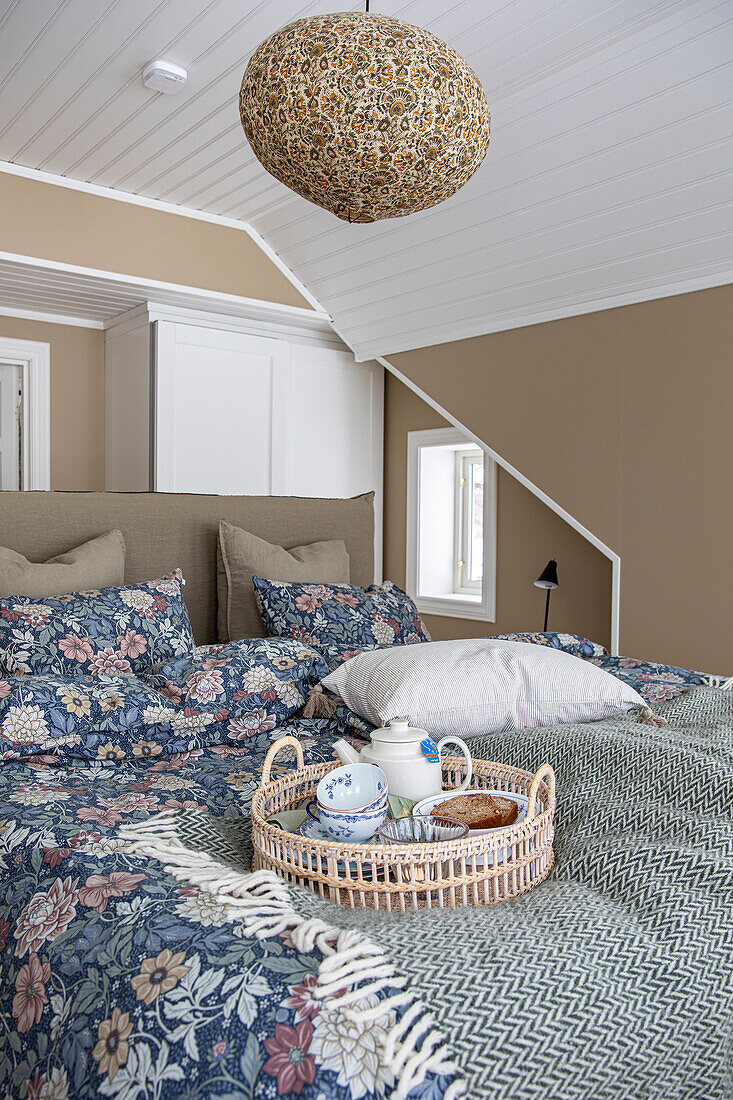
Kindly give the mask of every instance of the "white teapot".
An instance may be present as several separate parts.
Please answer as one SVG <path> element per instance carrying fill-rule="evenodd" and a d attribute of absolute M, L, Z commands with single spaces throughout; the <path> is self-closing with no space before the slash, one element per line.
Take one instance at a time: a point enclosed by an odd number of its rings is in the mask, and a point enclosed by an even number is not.
<path fill-rule="evenodd" d="M 450 743 L 459 746 L 467 762 L 467 775 L 457 790 L 467 789 L 472 779 L 472 760 L 468 747 L 458 736 L 445 736 L 436 744 L 426 730 L 410 726 L 405 719 L 392 719 L 388 725 L 372 730 L 370 743 L 359 753 L 344 740 L 339 740 L 334 746 L 335 752 L 345 764 L 360 762 L 378 765 L 387 775 L 389 794 L 417 801 L 439 793 L 443 790 L 440 751 L 443 745 Z"/>

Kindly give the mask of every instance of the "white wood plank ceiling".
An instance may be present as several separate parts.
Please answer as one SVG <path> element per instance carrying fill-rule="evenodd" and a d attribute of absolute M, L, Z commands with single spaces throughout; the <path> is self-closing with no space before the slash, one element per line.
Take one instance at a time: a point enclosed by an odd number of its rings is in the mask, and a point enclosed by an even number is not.
<path fill-rule="evenodd" d="M 492 111 L 492 142 L 485 162 L 468 185 L 448 202 L 422 214 L 365 226 L 347 225 L 288 191 L 261 168 L 246 144 L 238 119 L 237 94 L 246 60 L 265 35 L 296 17 L 329 9 L 325 3 L 282 0 L 0 0 L 0 159 L 246 221 L 257 229 L 327 309 L 345 339 L 364 358 L 733 280 L 733 0 L 373 0 L 372 8 L 425 26 L 463 52 L 484 83 Z M 190 70 L 186 90 L 170 97 L 144 89 L 139 72 L 153 57 L 164 57 Z"/>

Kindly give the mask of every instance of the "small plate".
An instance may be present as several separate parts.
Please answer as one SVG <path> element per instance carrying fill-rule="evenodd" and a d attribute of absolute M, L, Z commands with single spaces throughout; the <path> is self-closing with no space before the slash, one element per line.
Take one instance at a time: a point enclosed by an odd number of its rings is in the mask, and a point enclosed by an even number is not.
<path fill-rule="evenodd" d="M 299 832 L 302 836 L 308 839 L 321 840 L 334 844 L 351 843 L 365 844 L 370 844 L 374 841 L 381 843 L 377 834 L 367 840 L 359 842 L 346 840 L 342 841 L 336 840 L 319 821 L 310 818 L 301 825 Z"/>
<path fill-rule="evenodd" d="M 443 792 L 439 795 L 429 797 L 420 801 L 413 809 L 413 815 L 429 815 L 431 810 L 442 801 L 449 800 L 463 794 L 486 793 L 514 800 L 518 806 L 518 816 L 512 824 L 517 824 L 526 818 L 528 807 L 528 797 L 516 793 L 496 790 L 468 789 L 469 790 Z M 486 857 L 481 856 L 476 859 L 476 866 L 482 866 L 486 863 L 490 866 L 494 865 L 495 857 L 500 862 L 507 858 L 506 849 L 502 848 L 497 850 L 496 854 L 487 853 Z M 501 830 L 502 826 L 489 829 L 469 829 L 468 839 L 480 836 L 489 836 L 496 832 Z"/>
<path fill-rule="evenodd" d="M 301 825 L 299 832 L 301 836 L 308 839 L 325 841 L 332 844 L 351 843 L 357 843 L 361 845 L 368 845 L 375 842 L 382 843 L 377 834 L 363 842 L 345 841 L 338 841 L 333 838 L 319 821 L 309 819 Z M 342 875 L 346 874 L 346 863 L 340 860 L 337 864 L 337 873 Z M 357 863 L 349 860 L 349 873 L 354 877 L 357 873 Z M 363 874 L 364 879 L 371 879 L 371 869 L 365 868 Z M 318 862 L 314 859 L 311 867 L 315 870 Z"/>
<path fill-rule="evenodd" d="M 526 818 L 528 806 L 528 797 L 511 792 L 496 790 L 469 789 L 458 791 L 445 791 L 438 795 L 428 797 L 416 804 L 413 810 L 413 815 L 429 815 L 432 809 L 440 803 L 465 794 L 484 793 L 510 799 L 516 802 L 518 806 L 518 816 L 512 824 L 517 824 Z M 503 827 L 499 826 L 491 829 L 469 829 L 469 838 L 482 835 L 490 835 Z"/>

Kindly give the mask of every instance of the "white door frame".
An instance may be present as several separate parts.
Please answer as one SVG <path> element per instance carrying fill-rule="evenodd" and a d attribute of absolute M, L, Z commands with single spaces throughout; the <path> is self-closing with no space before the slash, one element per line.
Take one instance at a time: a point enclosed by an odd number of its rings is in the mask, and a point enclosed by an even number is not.
<path fill-rule="evenodd" d="M 19 365 L 21 370 L 22 410 L 21 437 L 21 485 L 24 490 L 49 490 L 51 485 L 50 470 L 50 344 L 0 336 L 0 361 Z"/>

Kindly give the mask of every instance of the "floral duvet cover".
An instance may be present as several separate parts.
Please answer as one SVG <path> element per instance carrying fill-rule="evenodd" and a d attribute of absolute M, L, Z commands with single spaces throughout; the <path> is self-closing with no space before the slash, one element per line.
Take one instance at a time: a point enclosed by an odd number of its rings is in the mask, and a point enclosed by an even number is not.
<path fill-rule="evenodd" d="M 0 1095 L 6 1100 L 62 1100 L 93 1097 L 139 1100 L 300 1097 L 304 1100 L 331 1100 L 383 1096 L 387 1085 L 377 1057 L 375 1027 L 358 1028 L 320 1012 L 310 993 L 321 956 L 296 952 L 287 934 L 262 941 L 242 934 L 241 926 L 207 895 L 177 882 L 155 863 L 127 855 L 115 835 L 119 824 L 138 821 L 165 808 L 198 807 L 222 817 L 246 816 L 266 752 L 274 738 L 290 732 L 299 738 L 309 763 L 331 758 L 333 738 L 350 731 L 340 721 L 300 720 L 247 741 L 177 753 L 76 766 L 7 760 L 0 770 L 0 1010 L 3 1034 L 0 1050 Z M 409 1096 L 439 1099 L 446 1084 L 433 1075 Z M 286 760 L 273 770 L 288 770 Z"/>
<path fill-rule="evenodd" d="M 116 834 L 119 827 L 176 806 L 203 809 L 219 817 L 246 817 L 270 742 L 288 732 L 298 737 L 309 763 L 331 758 L 333 737 L 353 732 L 359 723 L 342 710 L 332 721 L 292 719 L 242 741 L 230 741 L 173 753 L 157 742 L 144 756 L 86 762 L 40 756 L 5 760 L 0 767 L 0 1086 L 2 1100 L 61 1100 L 96 1097 L 137 1100 L 301 1097 L 305 1100 L 345 1100 L 385 1096 L 390 1086 L 378 1056 L 378 1023 L 358 1028 L 323 1011 L 311 994 L 321 955 L 297 952 L 288 934 L 262 941 L 248 936 L 223 907 L 193 887 L 183 886 L 156 863 L 129 855 Z M 603 656 L 590 658 L 628 681 L 653 702 L 704 680 L 698 673 Z M 409 1097 L 440 1100 L 450 1083 L 432 1073 Z"/>

